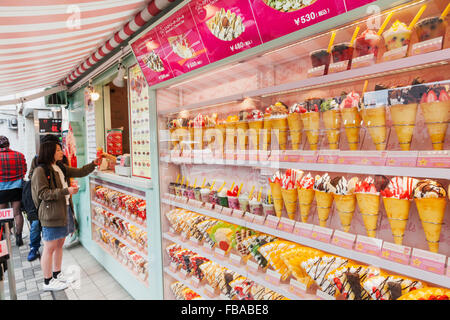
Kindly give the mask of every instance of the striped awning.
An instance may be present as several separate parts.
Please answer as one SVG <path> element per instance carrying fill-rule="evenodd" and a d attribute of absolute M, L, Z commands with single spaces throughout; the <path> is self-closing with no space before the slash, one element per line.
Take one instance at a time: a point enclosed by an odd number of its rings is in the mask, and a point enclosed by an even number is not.
<path fill-rule="evenodd" d="M 10 95 L 33 89 L 62 85 L 69 85 L 130 36 L 153 17 L 175 0 L 15 0 L 0 0 L 0 96 Z"/>

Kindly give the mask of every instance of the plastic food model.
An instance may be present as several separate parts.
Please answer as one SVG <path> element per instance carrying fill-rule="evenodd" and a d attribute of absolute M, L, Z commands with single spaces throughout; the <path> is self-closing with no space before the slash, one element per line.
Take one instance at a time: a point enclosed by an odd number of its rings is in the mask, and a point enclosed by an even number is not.
<path fill-rule="evenodd" d="M 429 287 L 424 287 L 426 288 L 421 288 L 416 290 L 410 291 L 404 294 L 397 299 L 399 300 L 449 300 L 450 294 L 450 290 L 441 288 Z"/>
<path fill-rule="evenodd" d="M 300 147 L 300 144 L 302 140 L 302 135 L 303 123 L 301 117 L 301 111 L 307 112 L 306 110 L 301 104 L 295 103 L 289 109 L 289 113 L 287 117 L 289 127 L 289 131 L 291 139 L 292 149 L 297 151 Z"/>
<path fill-rule="evenodd" d="M 320 132 L 320 118 L 319 109 L 322 103 L 322 99 L 312 98 L 314 99 L 309 99 L 305 102 L 304 106 L 305 108 L 305 112 L 302 112 L 304 110 L 301 110 L 301 117 L 303 122 L 304 131 L 306 132 L 308 142 L 311 150 L 318 150 L 318 144 Z"/>
<path fill-rule="evenodd" d="M 257 109 L 254 109 L 249 112 L 247 118 L 248 122 L 249 134 L 248 132 L 249 140 L 249 148 L 253 150 L 258 150 L 260 147 L 260 141 L 261 131 L 263 128 L 264 113 Z"/>
<path fill-rule="evenodd" d="M 361 117 L 359 111 L 360 95 L 354 92 L 351 92 L 341 101 L 340 106 L 340 113 L 342 121 L 343 126 L 344 126 L 347 139 L 350 150 L 358 150 L 359 144 L 360 131 L 361 121 Z"/>
<path fill-rule="evenodd" d="M 274 105 L 270 106 L 271 110 L 271 114 L 270 118 L 271 124 L 271 130 L 277 139 L 278 145 L 279 150 L 286 150 L 288 131 L 288 123 L 287 119 L 288 115 L 288 107 L 284 103 L 280 102 L 276 102 Z"/>
<path fill-rule="evenodd" d="M 298 193 L 296 187 L 300 180 L 303 174 L 303 171 L 299 170 L 292 169 L 288 169 L 283 176 L 281 182 L 281 190 L 282 196 L 287 213 L 290 219 L 294 220 L 297 210 L 297 205 Z"/>
<path fill-rule="evenodd" d="M 325 66 L 323 75 L 327 75 L 328 74 L 328 70 L 331 59 L 331 54 L 325 49 L 322 49 L 311 52 L 310 55 L 312 66 L 314 68 L 322 66 Z"/>
<path fill-rule="evenodd" d="M 343 230 L 348 233 L 356 206 L 356 197 L 354 193 L 355 186 L 358 179 L 357 177 L 352 178 L 349 180 L 342 176 L 337 176 L 330 180 L 328 187 L 330 192 L 332 192 Z"/>
<path fill-rule="evenodd" d="M 359 104 L 359 110 L 365 126 L 367 128 L 370 135 L 375 146 L 376 150 L 385 150 L 387 141 L 386 118 L 386 108 L 387 100 L 382 103 L 377 101 L 376 97 L 377 91 L 373 92 L 364 94 L 364 103 Z"/>
<path fill-rule="evenodd" d="M 239 114 L 239 120 L 236 124 L 237 142 L 237 146 L 238 150 L 247 150 L 248 143 L 248 139 L 247 132 L 249 127 L 248 124 L 248 112 L 246 111 L 240 111 Z"/>
<path fill-rule="evenodd" d="M 431 17 L 423 19 L 416 23 L 414 29 L 417 35 L 420 42 L 432 39 L 439 37 L 444 37 L 447 25 L 446 20 L 439 17 Z"/>
<path fill-rule="evenodd" d="M 340 98 L 331 98 L 325 100 L 321 103 L 320 110 L 322 114 L 323 121 L 325 126 L 328 143 L 330 149 L 338 149 L 339 147 L 340 129 L 341 125 L 340 106 Z"/>
<path fill-rule="evenodd" d="M 269 179 L 269 183 L 271 190 L 275 211 L 277 217 L 281 217 L 284 201 L 283 203 L 283 199 L 281 189 L 281 181 L 282 177 L 280 172 L 278 171 L 270 178 Z"/>
<path fill-rule="evenodd" d="M 390 28 L 382 34 L 386 47 L 386 51 L 388 51 L 399 48 L 409 45 L 412 31 L 408 29 L 407 25 L 397 20 L 396 20 Z"/>
<path fill-rule="evenodd" d="M 333 201 L 333 194 L 330 192 L 329 183 L 331 179 L 327 173 L 321 176 L 319 175 L 316 176 L 313 188 L 315 191 L 315 197 L 317 208 L 318 217 L 320 226 L 326 227 L 330 212 Z"/>
<path fill-rule="evenodd" d="M 342 43 L 334 45 L 331 53 L 333 58 L 333 62 L 336 63 L 344 61 L 348 61 L 347 71 L 348 69 L 349 71 L 351 67 L 351 63 L 353 55 L 354 47 L 348 42 L 344 42 L 346 43 Z"/>
<path fill-rule="evenodd" d="M 364 179 L 357 182 L 355 186 L 355 193 L 359 210 L 362 216 L 365 228 L 368 236 L 371 237 L 376 237 L 376 232 L 379 214 L 380 192 L 381 187 L 380 180 L 376 184 L 374 178 L 369 176 Z"/>
<path fill-rule="evenodd" d="M 381 36 L 378 35 L 376 31 L 368 29 L 356 38 L 355 43 L 355 49 L 356 57 L 365 56 L 373 53 L 376 59 L 377 55 L 378 57 L 378 52 L 383 40 Z"/>
<path fill-rule="evenodd" d="M 300 209 L 301 221 L 307 223 L 312 203 L 314 199 L 314 192 L 313 188 L 314 184 L 314 176 L 313 178 L 309 172 L 308 174 L 303 176 L 300 181 L 299 180 L 297 184 L 298 198 Z"/>

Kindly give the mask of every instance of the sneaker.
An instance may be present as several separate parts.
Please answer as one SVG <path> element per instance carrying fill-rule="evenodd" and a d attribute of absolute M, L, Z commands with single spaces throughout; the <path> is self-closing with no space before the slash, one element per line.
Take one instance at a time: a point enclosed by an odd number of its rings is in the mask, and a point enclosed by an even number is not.
<path fill-rule="evenodd" d="M 73 247 L 79 244 L 80 244 L 80 242 L 78 237 L 74 232 L 73 236 L 69 237 L 66 237 L 65 242 L 63 246 L 64 249 L 72 248 Z"/>
<path fill-rule="evenodd" d="M 71 276 L 67 276 L 62 272 L 60 272 L 57 277 L 56 280 L 57 280 L 64 283 L 69 284 L 74 282 L 76 280 Z"/>
<path fill-rule="evenodd" d="M 45 291 L 57 291 L 66 289 L 68 287 L 67 284 L 56 279 L 52 278 L 49 283 L 50 284 L 45 284 L 44 282 L 43 289 Z"/>
<path fill-rule="evenodd" d="M 35 260 L 40 257 L 40 253 L 38 249 L 31 249 L 28 255 L 27 259 L 30 263 L 31 262 Z"/>

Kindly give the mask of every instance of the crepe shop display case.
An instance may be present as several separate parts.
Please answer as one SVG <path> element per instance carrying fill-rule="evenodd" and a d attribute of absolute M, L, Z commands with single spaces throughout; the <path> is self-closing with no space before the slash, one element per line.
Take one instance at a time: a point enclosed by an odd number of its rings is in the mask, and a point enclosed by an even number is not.
<path fill-rule="evenodd" d="M 448 4 L 444 1 L 422 1 L 393 8 L 380 14 L 376 28 L 371 18 L 354 21 L 335 29 L 273 49 L 251 55 L 169 85 L 160 85 L 155 94 L 158 118 L 160 207 L 161 211 L 164 290 L 164 299 L 349 299 L 380 300 L 412 298 L 413 292 L 447 292 L 450 287 L 450 214 L 449 210 L 450 145 L 448 124 L 450 111 L 448 78 L 450 53 L 447 19 L 441 15 Z"/>

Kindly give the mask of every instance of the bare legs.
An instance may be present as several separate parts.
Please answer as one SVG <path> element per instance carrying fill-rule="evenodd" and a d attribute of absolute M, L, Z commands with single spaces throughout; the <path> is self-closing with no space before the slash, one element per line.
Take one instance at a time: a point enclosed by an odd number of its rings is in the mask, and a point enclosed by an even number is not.
<path fill-rule="evenodd" d="M 63 246 L 65 238 L 49 241 L 43 241 L 44 245 L 43 252 L 41 258 L 41 267 L 43 271 L 44 278 L 48 279 L 52 277 L 54 271 L 61 271 L 62 260 L 63 254 Z"/>

